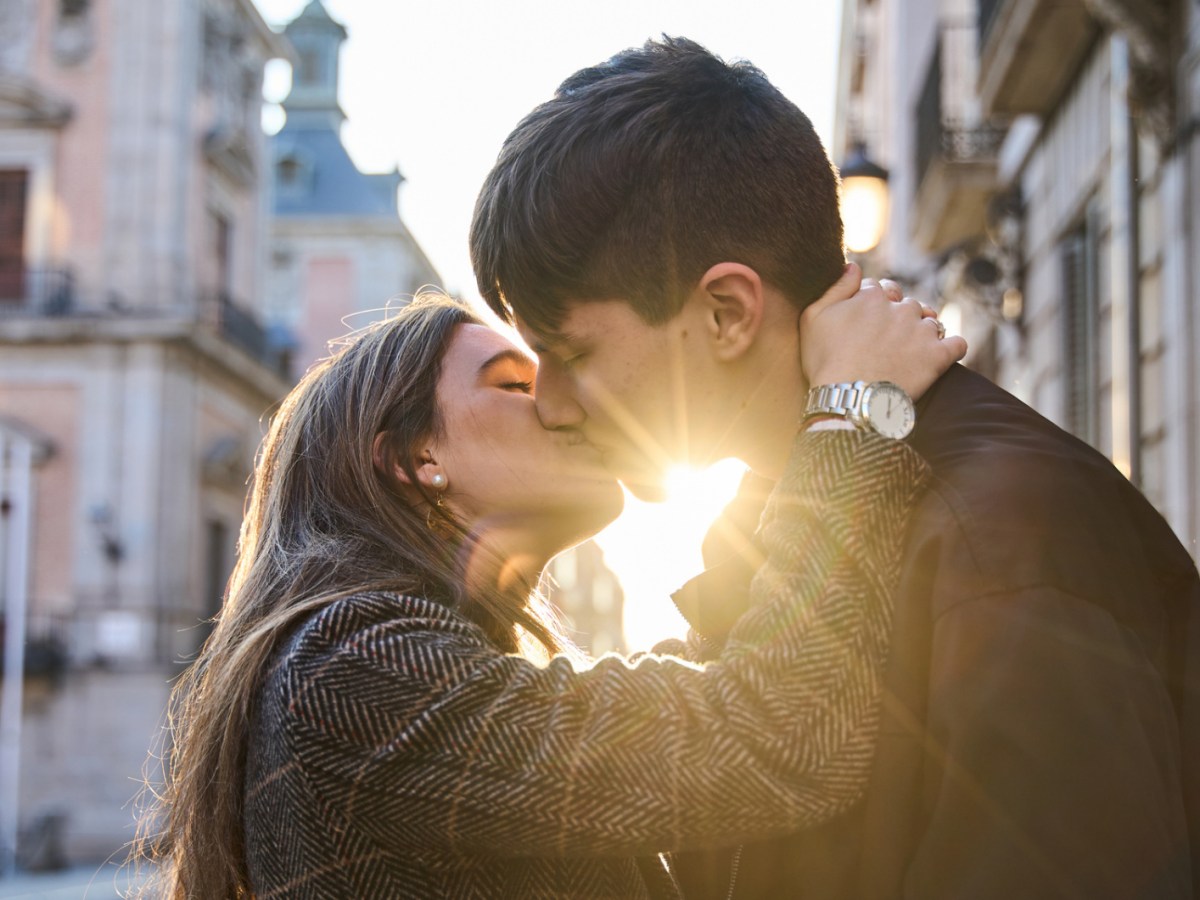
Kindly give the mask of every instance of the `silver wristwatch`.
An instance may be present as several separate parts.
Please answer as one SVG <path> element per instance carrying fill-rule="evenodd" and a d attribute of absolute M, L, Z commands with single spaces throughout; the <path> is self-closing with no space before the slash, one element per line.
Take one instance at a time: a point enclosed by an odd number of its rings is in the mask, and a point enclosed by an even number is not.
<path fill-rule="evenodd" d="M 886 437 L 899 440 L 909 436 L 915 425 L 915 410 L 912 400 L 904 390 L 894 383 L 885 381 L 871 382 L 852 382 L 815 386 L 810 389 L 804 415 L 805 419 L 817 416 L 830 416 L 843 417 L 860 429 L 874 431 Z"/>

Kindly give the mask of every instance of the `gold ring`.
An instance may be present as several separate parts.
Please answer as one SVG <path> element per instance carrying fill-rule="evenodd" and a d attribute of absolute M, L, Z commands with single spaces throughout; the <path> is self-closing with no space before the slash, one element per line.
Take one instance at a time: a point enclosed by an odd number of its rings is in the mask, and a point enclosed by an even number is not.
<path fill-rule="evenodd" d="M 935 318 L 934 320 L 938 335 L 939 340 L 944 339 L 946 335 L 946 329 L 943 323 L 939 320 Z"/>

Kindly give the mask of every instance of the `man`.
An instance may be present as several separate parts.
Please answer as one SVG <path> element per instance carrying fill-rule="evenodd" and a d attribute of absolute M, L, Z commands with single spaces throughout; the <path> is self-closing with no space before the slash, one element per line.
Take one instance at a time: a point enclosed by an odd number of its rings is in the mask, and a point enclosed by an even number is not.
<path fill-rule="evenodd" d="M 1194 563 L 1156 512 L 1105 459 L 981 377 L 956 366 L 921 399 L 912 440 L 936 473 L 907 543 L 880 742 L 867 794 L 853 812 L 824 828 L 746 847 L 722 859 L 679 858 L 679 878 L 700 896 L 850 898 L 1200 897 L 1200 585 Z M 748 64 L 728 65 L 690 41 L 664 38 L 572 76 L 509 136 L 479 198 L 470 241 L 481 292 L 495 311 L 515 322 L 540 359 L 535 398 L 546 426 L 579 430 L 635 492 L 652 495 L 666 465 L 738 456 L 767 479 L 777 476 L 809 395 L 798 365 L 797 314 L 840 276 L 844 263 L 835 174 L 807 118 Z M 735 562 L 688 586 L 679 599 L 706 646 L 719 644 L 750 565 Z M 815 398 L 816 412 L 838 415 L 827 393 Z"/>

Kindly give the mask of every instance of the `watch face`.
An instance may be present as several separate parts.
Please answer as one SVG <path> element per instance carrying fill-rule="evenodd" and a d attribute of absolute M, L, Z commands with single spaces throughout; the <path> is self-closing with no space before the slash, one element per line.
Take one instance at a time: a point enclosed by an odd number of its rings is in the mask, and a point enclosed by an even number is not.
<path fill-rule="evenodd" d="M 911 432 L 915 424 L 915 411 L 911 400 L 905 391 L 898 386 L 888 382 L 879 382 L 869 386 L 863 409 L 866 421 L 874 430 L 887 437 L 895 439 L 903 439 Z"/>

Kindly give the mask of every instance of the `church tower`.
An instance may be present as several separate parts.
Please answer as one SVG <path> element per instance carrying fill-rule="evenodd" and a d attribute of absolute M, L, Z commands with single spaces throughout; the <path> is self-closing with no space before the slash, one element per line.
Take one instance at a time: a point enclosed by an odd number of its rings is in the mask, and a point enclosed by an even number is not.
<path fill-rule="evenodd" d="M 342 141 L 341 127 L 346 117 L 339 103 L 339 51 L 348 34 L 342 24 L 332 19 L 320 0 L 312 0 L 283 30 L 296 51 L 292 90 L 283 103 L 286 120 L 271 142 L 273 202 L 271 225 L 271 259 L 265 315 L 275 334 L 289 336 L 293 376 L 300 376 L 311 363 L 327 354 L 329 341 L 384 314 L 383 307 L 409 299 L 422 285 L 437 285 L 441 278 L 400 216 L 398 192 L 404 179 L 398 168 L 378 173 L 363 172 L 356 166 Z"/>
<path fill-rule="evenodd" d="M 298 62 L 294 69 L 292 88 L 283 105 L 290 121 L 297 125 L 315 125 L 323 120 L 331 123 L 335 131 L 346 118 L 338 102 L 339 71 L 338 54 L 348 33 L 341 24 L 332 19 L 320 0 L 311 0 L 299 16 L 286 26 L 284 33 L 296 50 Z"/>

